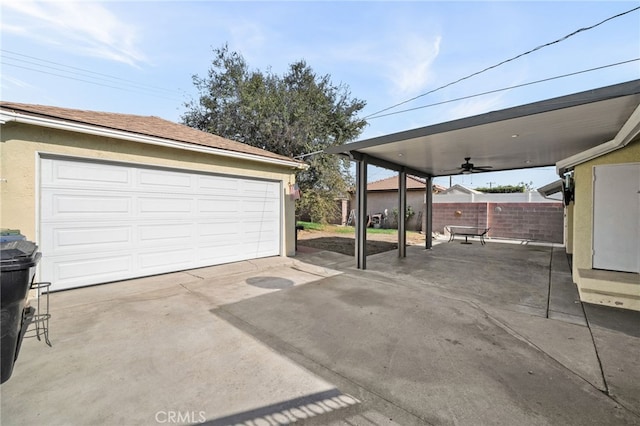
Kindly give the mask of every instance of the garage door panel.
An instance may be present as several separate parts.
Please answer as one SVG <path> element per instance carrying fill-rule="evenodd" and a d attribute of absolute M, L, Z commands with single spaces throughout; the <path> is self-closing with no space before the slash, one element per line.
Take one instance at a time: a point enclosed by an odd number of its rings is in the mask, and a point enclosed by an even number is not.
<path fill-rule="evenodd" d="M 63 250 L 74 250 L 78 251 L 93 250 L 98 246 L 101 250 L 110 249 L 116 249 L 131 244 L 132 238 L 132 226 L 93 226 L 91 227 L 65 228 L 56 227 L 52 230 L 53 234 L 54 246 Z"/>
<path fill-rule="evenodd" d="M 276 227 L 272 224 L 267 223 L 257 220 L 252 221 L 250 220 L 243 220 L 243 232 L 247 234 L 252 233 L 256 233 L 268 231 L 274 231 Z"/>
<path fill-rule="evenodd" d="M 236 195 L 237 196 L 240 190 L 240 179 L 217 176 L 209 176 L 199 175 L 197 181 L 197 192 L 205 194 L 212 194 L 230 196 Z"/>
<path fill-rule="evenodd" d="M 127 188 L 131 186 L 133 178 L 131 170 L 122 167 L 103 164 L 97 165 L 92 163 L 72 161 L 58 160 L 59 161 L 43 163 L 41 170 L 46 183 L 58 187 L 95 187 L 98 185 L 102 188 L 106 189 L 111 188 L 116 189 Z"/>
<path fill-rule="evenodd" d="M 225 259 L 225 263 L 230 261 L 241 260 L 243 256 L 245 256 L 244 250 L 245 250 L 244 246 L 238 242 L 233 243 L 221 244 L 218 242 L 217 244 L 207 245 L 203 245 L 199 253 L 199 257 L 202 262 L 205 265 L 212 261 L 216 261 L 218 259 Z"/>
<path fill-rule="evenodd" d="M 229 236 L 237 236 L 240 232 L 240 224 L 236 221 L 222 221 L 216 222 L 200 223 L 198 227 L 198 235 L 203 242 L 211 239 L 218 239 Z"/>
<path fill-rule="evenodd" d="M 189 268 L 193 264 L 196 257 L 196 252 L 195 248 L 185 247 L 174 247 L 171 249 L 156 250 L 147 252 L 141 252 L 138 256 L 138 266 L 140 270 L 146 273 L 159 273 Z"/>
<path fill-rule="evenodd" d="M 62 220 L 88 218 L 95 219 L 109 217 L 119 218 L 124 218 L 128 217 L 133 209 L 133 198 L 126 196 L 119 196 L 107 194 L 102 195 L 92 194 L 66 193 L 58 193 L 48 192 L 43 194 L 41 217 L 43 221 L 54 220 Z"/>
<path fill-rule="evenodd" d="M 95 257 L 76 255 L 59 257 L 51 264 L 52 270 L 51 272 L 52 280 L 47 280 L 52 282 L 57 290 L 107 282 L 128 278 L 134 269 L 134 256 L 114 253 L 110 255 L 101 254 L 100 257 Z"/>
<path fill-rule="evenodd" d="M 132 244 L 134 232 L 134 225 L 128 225 L 114 226 L 110 224 L 100 223 L 95 223 L 87 224 L 81 223 L 63 224 L 55 223 L 43 223 L 40 230 L 41 236 L 40 248 L 43 253 L 54 253 L 59 254 L 80 253 L 97 250 L 120 250 L 125 249 Z"/>
<path fill-rule="evenodd" d="M 277 187 L 269 182 L 263 181 L 243 181 L 242 190 L 244 194 L 251 196 L 270 198 L 275 198 L 279 197 L 279 192 Z"/>
<path fill-rule="evenodd" d="M 256 217 L 256 216 L 261 217 L 267 214 L 272 216 L 278 214 L 279 209 L 275 202 L 271 201 L 255 200 L 245 200 L 242 204 L 242 210 L 246 215 Z"/>
<path fill-rule="evenodd" d="M 273 242 L 265 238 L 261 238 L 252 238 L 250 243 L 247 244 L 247 247 L 251 247 L 251 252 L 257 252 L 261 253 L 265 251 L 269 251 L 274 250 L 275 246 Z M 250 246 L 253 245 L 253 247 Z"/>
<path fill-rule="evenodd" d="M 192 199 L 184 197 L 138 197 L 138 212 L 141 218 L 145 217 L 150 217 L 154 218 L 159 217 L 169 217 L 174 216 L 177 214 L 183 215 L 192 213 L 194 202 Z"/>
<path fill-rule="evenodd" d="M 166 245 L 171 244 L 181 244 L 188 243 L 193 240 L 195 233 L 193 223 L 172 224 L 160 223 L 160 224 L 138 225 L 138 241 L 143 245 L 153 245 L 162 244 Z"/>
<path fill-rule="evenodd" d="M 164 170 L 142 169 L 138 173 L 138 177 L 139 187 L 144 190 L 156 190 L 168 192 L 174 191 L 187 192 L 193 192 L 194 189 L 195 177 L 186 173 L 176 172 L 172 172 Z"/>
<path fill-rule="evenodd" d="M 242 204 L 240 200 L 232 199 L 226 199 L 219 197 L 221 198 L 210 198 L 200 199 L 198 203 L 198 209 L 197 213 L 203 215 L 223 215 L 223 217 L 229 217 L 229 213 L 236 217 L 242 210 Z"/>
<path fill-rule="evenodd" d="M 41 203 L 39 235 L 42 257 L 40 274 L 43 281 L 51 281 L 54 290 L 81 286 L 280 254 L 281 183 L 275 182 L 135 166 L 118 165 L 43 158 L 40 189 Z"/>

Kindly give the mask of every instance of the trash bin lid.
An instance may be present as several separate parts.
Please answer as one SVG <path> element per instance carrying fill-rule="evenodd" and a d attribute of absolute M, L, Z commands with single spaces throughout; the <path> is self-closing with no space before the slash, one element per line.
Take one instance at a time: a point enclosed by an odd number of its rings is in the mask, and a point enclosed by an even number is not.
<path fill-rule="evenodd" d="M 38 247 L 34 242 L 23 240 L 4 242 L 0 243 L 0 271 L 8 271 L 28 268 L 36 265 L 40 257 L 40 253 L 37 252 Z"/>

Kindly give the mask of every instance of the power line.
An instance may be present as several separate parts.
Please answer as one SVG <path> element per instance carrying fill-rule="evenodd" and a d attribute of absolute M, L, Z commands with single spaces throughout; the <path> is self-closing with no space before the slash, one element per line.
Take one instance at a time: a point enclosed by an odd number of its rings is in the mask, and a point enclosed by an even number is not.
<path fill-rule="evenodd" d="M 35 62 L 15 58 L 3 57 L 0 61 L 5 65 L 13 66 L 37 72 L 44 72 L 43 70 L 22 65 L 18 65 L 7 61 L 17 61 L 26 64 L 35 65 L 44 69 L 54 70 L 69 74 L 96 80 L 96 82 L 82 79 L 78 79 L 79 81 L 96 83 L 98 81 L 110 83 L 107 87 L 119 88 L 123 86 L 115 87 L 110 84 L 115 84 L 122 85 L 117 81 L 113 81 L 113 79 L 89 76 L 82 73 L 66 70 L 62 68 L 50 66 L 44 66 Z M 124 85 L 134 89 L 141 90 L 148 92 L 161 93 L 165 95 L 175 94 L 171 92 L 173 91 L 165 90 L 161 92 L 159 90 L 152 88 L 146 88 L 149 86 L 140 85 L 133 83 L 124 83 Z M 73 77 L 69 76 L 64 76 L 56 73 L 48 72 L 48 74 L 73 79 Z"/>
<path fill-rule="evenodd" d="M 455 102 L 509 90 L 563 78 L 607 68 L 626 64 L 634 62 L 640 61 L 640 57 L 628 60 L 601 66 L 556 76 L 534 81 L 507 87 L 483 92 L 475 94 L 438 102 L 403 110 L 378 115 L 368 118 L 371 120 L 413 111 Z M 304 154 L 294 157 L 294 158 L 298 159 L 324 152 L 325 151 L 316 151 L 310 153 Z"/>
<path fill-rule="evenodd" d="M 488 91 L 466 96 L 416 107 L 407 109 L 368 117 L 369 120 L 385 117 L 431 107 L 468 99 L 495 93 L 545 82 L 577 75 L 598 70 L 621 65 L 633 62 L 640 61 L 640 57 L 628 60 L 593 68 L 570 73 L 525 83 L 498 89 Z"/>
<path fill-rule="evenodd" d="M 517 59 L 554 44 L 559 43 L 582 32 L 590 30 L 599 26 L 609 21 L 638 10 L 640 6 L 639 6 L 625 12 L 612 16 L 588 27 L 581 28 L 559 39 L 546 43 L 535 48 L 505 60 L 497 64 L 493 65 L 441 86 L 427 92 L 414 97 L 391 106 L 375 112 L 364 117 L 365 120 L 397 107 L 438 91 L 473 77 Z"/>
<path fill-rule="evenodd" d="M 115 76 L 86 69 L 72 66 L 16 52 L 4 49 L 0 49 L 5 54 L 22 57 L 20 58 L 13 58 L 2 55 L 7 59 L 31 64 L 39 67 L 53 69 L 67 73 L 79 75 L 89 78 L 106 81 L 115 80 L 115 83 L 121 82 L 133 86 L 147 90 L 160 91 L 167 92 L 168 94 L 172 94 L 176 93 L 176 90 L 145 84 Z M 21 58 L 28 58 L 36 61 L 59 66 L 64 68 L 59 68 L 39 63 L 26 60 Z"/>
<path fill-rule="evenodd" d="M 8 63 L 2 62 L 3 65 L 7 66 L 11 66 L 32 71 L 55 76 L 68 79 L 87 83 L 129 92 L 135 92 L 147 95 L 170 100 L 175 101 L 179 101 L 178 99 L 147 92 L 139 90 L 133 90 L 130 88 L 120 87 L 112 85 L 102 83 L 95 81 L 87 80 L 75 77 L 68 76 L 51 72 L 40 70 L 19 65 Z"/>

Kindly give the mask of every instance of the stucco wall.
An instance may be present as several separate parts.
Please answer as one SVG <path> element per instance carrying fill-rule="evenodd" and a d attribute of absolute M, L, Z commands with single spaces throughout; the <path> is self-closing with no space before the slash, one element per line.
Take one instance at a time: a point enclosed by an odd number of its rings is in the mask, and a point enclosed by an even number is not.
<path fill-rule="evenodd" d="M 565 221 L 565 246 L 567 254 L 573 254 L 574 234 L 574 204 L 572 203 L 565 207 L 565 212 L 566 216 Z"/>
<path fill-rule="evenodd" d="M 632 163 L 630 162 L 640 162 L 640 141 L 636 141 L 626 147 L 574 167 L 575 195 L 573 206 L 573 277 L 578 286 L 583 300 L 599 303 L 603 301 L 599 298 L 592 295 L 611 292 L 617 284 L 603 280 L 599 283 L 590 282 L 591 290 L 591 295 L 585 294 L 586 282 L 580 274 L 580 270 L 590 270 L 592 266 L 593 214 L 593 168 L 598 165 Z M 605 304 L 630 306 L 630 300 L 622 300 L 626 297 L 617 290 L 618 296 L 608 298 Z M 627 290 L 632 292 L 628 296 L 635 299 L 636 310 L 640 310 L 640 285 Z M 629 238 L 636 238 L 634 235 Z M 616 301 L 616 297 L 620 300 Z"/>
<path fill-rule="evenodd" d="M 368 213 L 375 214 L 383 213 L 386 208 L 388 212 L 389 225 L 395 227 L 393 210 L 398 209 L 399 201 L 398 191 L 370 191 L 367 195 L 367 209 Z M 418 221 L 419 212 L 422 211 L 424 216 L 425 202 L 425 190 L 407 190 L 407 208 L 410 206 L 415 213 L 406 224 L 408 230 L 417 230 L 421 226 Z M 350 205 L 356 206 L 355 194 L 351 196 Z M 420 222 L 423 222 L 421 218 Z"/>
<path fill-rule="evenodd" d="M 18 228 L 29 239 L 37 242 L 37 219 L 38 199 L 37 188 L 39 155 L 50 154 L 158 166 L 280 181 L 284 189 L 283 203 L 284 217 L 282 226 L 284 253 L 288 255 L 295 255 L 295 206 L 289 195 L 289 183 L 294 183 L 294 170 L 286 167 L 183 150 L 64 131 L 9 122 L 1 126 L 0 137 L 0 192 L 2 199 L 0 214 L 0 227 L 5 228 Z"/>

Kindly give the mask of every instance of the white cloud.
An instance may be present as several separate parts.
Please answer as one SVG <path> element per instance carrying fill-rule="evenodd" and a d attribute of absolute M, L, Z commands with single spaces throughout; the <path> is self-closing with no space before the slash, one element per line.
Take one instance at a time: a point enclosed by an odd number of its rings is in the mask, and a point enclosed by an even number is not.
<path fill-rule="evenodd" d="M 268 38 L 265 34 L 265 28 L 258 23 L 248 20 L 235 21 L 233 26 L 229 26 L 228 30 L 231 36 L 231 42 L 235 50 L 244 54 L 244 52 L 250 52 L 249 54 L 256 52 L 260 52 L 263 50 Z"/>
<path fill-rule="evenodd" d="M 1 78 L 2 85 L 0 86 L 4 89 L 9 86 L 23 89 L 26 88 L 35 88 L 35 86 L 24 81 L 10 76 L 5 73 L 2 73 Z"/>
<path fill-rule="evenodd" d="M 3 3 L 3 31 L 37 40 L 39 42 L 54 45 L 83 55 L 97 57 L 136 66 L 141 62 L 145 61 L 145 57 L 136 47 L 136 29 L 122 21 L 102 5 L 97 3 L 81 2 L 52 2 L 11 1 Z M 11 25 L 4 24 L 11 21 Z"/>
<path fill-rule="evenodd" d="M 440 51 L 441 36 L 429 38 L 413 35 L 407 35 L 400 40 L 396 39 L 397 48 L 391 56 L 387 58 L 389 70 L 389 77 L 393 85 L 393 91 L 402 96 L 414 94 L 426 88 L 432 78 L 431 66 L 438 55 Z"/>

